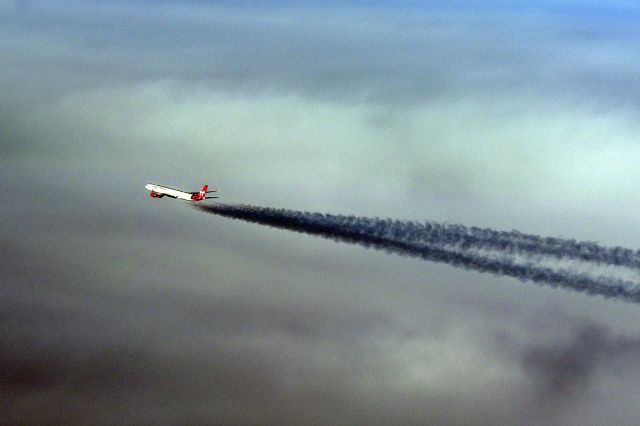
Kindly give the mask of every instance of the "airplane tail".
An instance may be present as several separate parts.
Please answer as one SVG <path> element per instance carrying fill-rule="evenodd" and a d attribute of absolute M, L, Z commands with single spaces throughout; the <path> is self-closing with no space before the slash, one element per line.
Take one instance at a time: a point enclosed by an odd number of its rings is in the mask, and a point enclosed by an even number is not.
<path fill-rule="evenodd" d="M 195 193 L 191 193 L 191 199 L 195 201 L 199 201 L 205 199 L 206 194 L 208 186 L 209 185 L 204 185 L 199 192 Z"/>
<path fill-rule="evenodd" d="M 206 185 L 203 185 L 199 193 L 199 199 L 204 199 L 208 188 L 208 185 L 204 184 Z"/>

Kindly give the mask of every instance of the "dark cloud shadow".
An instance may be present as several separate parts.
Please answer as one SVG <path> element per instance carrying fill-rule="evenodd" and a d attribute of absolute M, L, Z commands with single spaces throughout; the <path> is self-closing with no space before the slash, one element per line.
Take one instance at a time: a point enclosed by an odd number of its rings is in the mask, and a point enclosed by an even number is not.
<path fill-rule="evenodd" d="M 640 337 L 616 336 L 604 325 L 587 322 L 588 323 L 576 325 L 571 335 L 551 344 L 544 343 L 527 345 L 521 351 L 521 364 L 524 371 L 535 385 L 536 393 L 540 399 L 557 402 L 578 398 L 588 392 L 596 379 L 597 374 L 603 373 L 610 374 L 620 370 L 620 366 L 630 364 L 640 356 Z"/>

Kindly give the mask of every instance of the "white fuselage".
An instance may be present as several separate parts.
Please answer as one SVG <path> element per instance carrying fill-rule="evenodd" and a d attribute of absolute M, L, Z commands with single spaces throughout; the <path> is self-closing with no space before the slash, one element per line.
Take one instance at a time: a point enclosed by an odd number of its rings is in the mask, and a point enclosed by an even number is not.
<path fill-rule="evenodd" d="M 190 201 L 197 201 L 192 198 L 193 193 L 190 193 L 159 185 L 150 183 L 145 185 L 146 189 L 161 196 L 166 196 L 183 200 Z"/>

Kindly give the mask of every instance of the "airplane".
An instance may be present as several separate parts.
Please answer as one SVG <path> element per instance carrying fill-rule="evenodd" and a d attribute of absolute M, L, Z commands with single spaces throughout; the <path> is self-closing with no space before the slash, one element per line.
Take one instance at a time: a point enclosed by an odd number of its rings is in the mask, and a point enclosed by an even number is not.
<path fill-rule="evenodd" d="M 204 184 L 199 192 L 185 192 L 164 186 L 148 183 L 144 187 L 151 192 L 148 194 L 153 198 L 161 198 L 165 196 L 177 199 L 193 202 L 215 198 L 220 198 L 215 196 L 207 196 L 208 193 L 217 192 L 217 190 L 208 191 L 208 185 Z"/>

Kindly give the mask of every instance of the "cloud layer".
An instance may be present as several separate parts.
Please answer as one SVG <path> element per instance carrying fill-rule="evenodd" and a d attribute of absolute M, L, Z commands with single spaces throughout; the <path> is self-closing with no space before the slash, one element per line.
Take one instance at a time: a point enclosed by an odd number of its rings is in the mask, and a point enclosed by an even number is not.
<path fill-rule="evenodd" d="M 0 423 L 103 423 L 344 424 L 637 424 L 637 378 L 632 362 L 638 357 L 638 308 L 477 274 L 198 214 L 177 203 L 150 200 L 142 186 L 150 180 L 189 189 L 205 182 L 222 188 L 223 200 L 315 211 L 458 223 L 637 247 L 638 107 L 640 50 L 636 6 L 623 2 L 607 7 L 575 2 L 416 4 L 401 8 L 387 2 L 363 1 L 352 7 L 280 2 L 270 8 L 250 2 L 82 2 L 33 1 L 29 3 L 0 2 L 0 192 L 6 195 L 0 206 L 0 316 L 7 332 L 0 339 Z"/>

